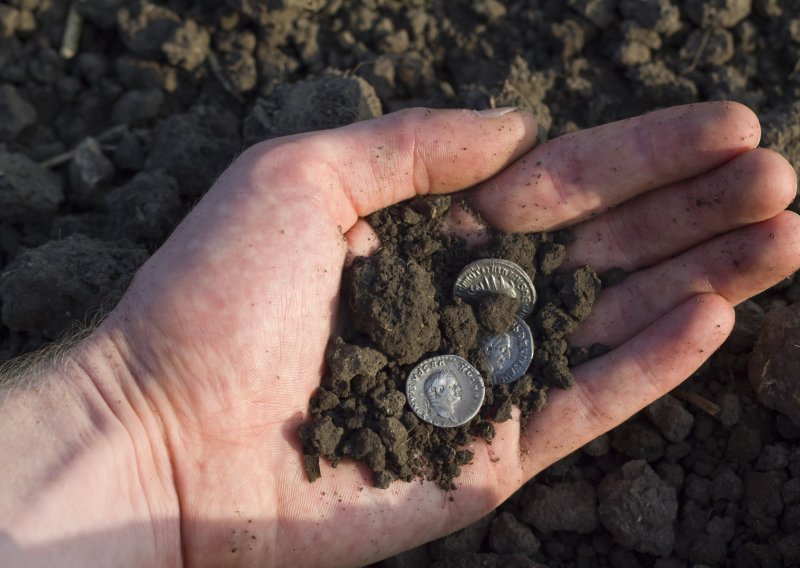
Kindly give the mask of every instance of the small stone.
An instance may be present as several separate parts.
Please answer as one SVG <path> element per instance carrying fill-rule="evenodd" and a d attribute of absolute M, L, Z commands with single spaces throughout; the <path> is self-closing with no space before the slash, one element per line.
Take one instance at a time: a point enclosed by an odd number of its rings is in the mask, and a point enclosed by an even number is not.
<path fill-rule="evenodd" d="M 779 516 L 783 510 L 783 504 L 781 496 L 781 490 L 787 479 L 786 473 L 779 471 L 763 472 L 749 471 L 744 474 L 744 496 L 742 500 L 742 505 L 746 514 L 745 522 L 761 536 L 766 536 L 777 529 Z"/>
<path fill-rule="evenodd" d="M 664 454 L 664 440 L 657 430 L 648 424 L 633 420 L 625 423 L 611 431 L 611 443 L 616 450 L 633 459 L 644 459 L 650 462 L 660 459 Z"/>
<path fill-rule="evenodd" d="M 691 546 L 688 556 L 694 566 L 716 566 L 723 562 L 727 556 L 727 544 L 717 537 L 706 534 L 701 534 Z"/>
<path fill-rule="evenodd" d="M 727 460 L 745 463 L 755 460 L 761 452 L 761 438 L 758 430 L 745 425 L 738 425 L 733 431 L 729 439 L 725 457 Z"/>
<path fill-rule="evenodd" d="M 157 117 L 164 99 L 164 94 L 160 89 L 154 88 L 140 90 L 133 90 L 125 93 L 115 102 L 111 112 L 111 123 L 116 124 L 141 125 Z"/>
<path fill-rule="evenodd" d="M 521 520 L 532 525 L 541 532 L 563 531 L 571 531 L 581 533 L 590 533 L 597 527 L 598 523 L 596 498 L 594 488 L 586 481 L 556 483 L 550 486 L 539 484 L 529 485 L 524 492 L 522 504 Z"/>
<path fill-rule="evenodd" d="M 536 554 L 539 550 L 541 545 L 539 541 L 528 526 L 522 523 L 512 514 L 505 512 L 496 517 L 491 526 L 489 538 L 489 545 L 492 551 L 500 554 L 520 553 L 528 555 Z"/>
<path fill-rule="evenodd" d="M 27 221 L 39 220 L 44 215 L 54 212 L 64 199 L 60 178 L 31 160 L 23 154 L 14 154 L 0 151 L 0 220 L 10 223 L 23 223 Z"/>
<path fill-rule="evenodd" d="M 131 132 L 127 131 L 120 136 L 112 156 L 112 160 L 117 168 L 124 170 L 138 171 L 144 169 L 145 159 L 145 152 L 139 137 Z"/>
<path fill-rule="evenodd" d="M 635 460 L 627 463 L 618 471 L 608 475 L 600 484 L 598 494 L 600 504 L 598 510 L 601 522 L 621 545 L 644 553 L 667 556 L 672 552 L 675 537 L 673 526 L 677 513 L 677 502 L 675 490 L 659 478 L 644 460 Z"/>
<path fill-rule="evenodd" d="M 685 495 L 700 506 L 705 506 L 709 504 L 710 496 L 710 489 L 712 484 L 711 480 L 705 478 L 691 473 L 685 481 L 684 491 Z"/>
<path fill-rule="evenodd" d="M 37 117 L 36 109 L 25 100 L 14 86 L 7 84 L 2 84 L 0 87 L 0 142 L 9 142 L 14 140 L 23 130 L 36 123 Z M 0 8 L 4 7 L 0 4 Z"/>
<path fill-rule="evenodd" d="M 75 149 L 73 157 L 69 165 L 70 190 L 68 194 L 69 201 L 83 205 L 98 204 L 104 192 L 109 186 L 115 172 L 113 165 L 104 154 L 98 142 L 90 137 L 83 140 Z"/>
<path fill-rule="evenodd" d="M 358 121 L 374 118 L 382 114 L 380 100 L 371 86 L 361 77 L 345 75 L 334 71 L 326 71 L 317 76 L 313 76 L 294 84 L 278 85 L 269 97 L 258 99 L 244 122 L 243 128 L 246 141 L 251 144 L 279 136 L 338 127 Z M 308 101 L 315 101 L 317 112 L 308 113 Z"/>
<path fill-rule="evenodd" d="M 221 111 L 214 107 L 196 106 L 186 113 L 173 115 L 159 123 L 154 132 L 152 145 L 146 165 L 147 169 L 164 169 L 178 182 L 183 194 L 191 198 L 199 197 L 208 190 L 217 176 L 229 166 L 234 155 L 240 150 L 239 123 L 235 116 L 225 111 Z"/>
<path fill-rule="evenodd" d="M 719 404 L 720 410 L 716 417 L 724 427 L 729 429 L 736 425 L 740 419 L 741 415 L 741 403 L 739 398 L 736 394 L 726 392 L 719 398 Z"/>
<path fill-rule="evenodd" d="M 788 480 L 782 489 L 781 493 L 784 504 L 789 505 L 800 503 L 800 479 L 796 478 L 793 478 Z"/>
<path fill-rule="evenodd" d="M 655 470 L 659 477 L 671 486 L 678 492 L 682 489 L 685 481 L 685 473 L 683 468 L 678 464 L 662 460 L 657 463 Z"/>
<path fill-rule="evenodd" d="M 608 434 L 603 434 L 582 447 L 583 452 L 592 457 L 599 457 L 607 454 L 610 448 L 610 439 Z"/>
<path fill-rule="evenodd" d="M 783 444 L 777 443 L 764 446 L 760 454 L 756 463 L 756 469 L 760 471 L 768 471 L 781 470 L 787 467 L 789 463 L 789 449 Z"/>
<path fill-rule="evenodd" d="M 665 438 L 671 442 L 679 442 L 685 439 L 691 431 L 694 423 L 694 417 L 677 398 L 667 394 L 650 405 L 645 410 L 645 414 L 650 420 L 659 430 Z"/>
<path fill-rule="evenodd" d="M 777 549 L 771 545 L 763 545 L 752 542 L 746 542 L 736 550 L 733 562 L 734 568 L 749 568 L 753 567 L 774 568 L 781 568 L 781 556 Z"/>
<path fill-rule="evenodd" d="M 75 61 L 81 77 L 90 84 L 97 83 L 108 75 L 109 68 L 108 59 L 105 54 L 93 52 L 82 52 L 76 56 Z"/>
<path fill-rule="evenodd" d="M 52 240 L 39 247 L 22 253 L 7 267 L 0 280 L 0 298 L 2 302 L 2 323 L 13 330 L 36 332 L 51 338 L 57 336 L 77 320 L 83 320 L 88 312 L 96 309 L 109 297 L 121 297 L 136 270 L 147 258 L 146 249 L 127 242 L 104 242 L 76 234 L 60 240 Z"/>
<path fill-rule="evenodd" d="M 776 547 L 780 554 L 785 566 L 795 566 L 800 565 L 800 533 L 784 536 L 778 543 Z"/>
<path fill-rule="evenodd" d="M 717 500 L 723 499 L 728 501 L 735 502 L 739 500 L 743 493 L 743 484 L 741 479 L 733 470 L 724 465 L 723 468 L 716 472 L 713 476 L 710 492 L 712 499 Z"/>

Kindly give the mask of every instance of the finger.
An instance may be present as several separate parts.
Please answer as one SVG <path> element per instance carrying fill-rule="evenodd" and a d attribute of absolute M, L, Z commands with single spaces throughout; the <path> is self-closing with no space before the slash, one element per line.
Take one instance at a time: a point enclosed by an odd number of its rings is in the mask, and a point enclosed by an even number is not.
<path fill-rule="evenodd" d="M 787 207 L 796 195 L 797 177 L 793 168 L 780 154 L 769 150 L 758 149 L 741 155 L 707 174 L 642 195 L 574 228 L 575 242 L 569 249 L 566 266 L 573 267 L 589 264 L 599 273 L 618 266 L 628 271 L 653 264 L 717 235 L 748 224 L 769 219 Z"/>
<path fill-rule="evenodd" d="M 541 413 L 533 417 L 523 439 L 526 468 L 535 473 L 622 422 L 675 387 L 697 369 L 726 338 L 733 326 L 734 314 L 732 307 L 724 298 L 714 294 L 704 294 L 691 297 L 664 315 L 627 342 L 611 352 L 574 369 L 575 383 L 571 390 L 555 392 Z"/>
<path fill-rule="evenodd" d="M 436 194 L 459 191 L 491 177 L 533 146 L 537 133 L 536 121 L 530 113 L 519 110 L 483 115 L 471 110 L 434 110 L 418 108 L 393 113 L 377 119 L 358 123 L 341 128 L 267 143 L 253 150 L 259 178 L 270 182 L 262 187 L 273 196 L 283 195 L 296 200 L 304 197 L 325 203 L 334 220 L 346 232 L 360 218 L 379 209 L 417 195 Z"/>
<path fill-rule="evenodd" d="M 490 224 L 501 230 L 522 232 L 552 229 L 579 221 L 644 192 L 703 173 L 756 146 L 761 138 L 757 117 L 745 106 L 727 101 L 676 107 L 562 136 L 536 148 L 499 175 L 471 191 L 474 206 Z"/>
<path fill-rule="evenodd" d="M 598 342 L 611 346 L 619 345 L 661 316 L 694 295 L 707 292 L 718 294 L 734 305 L 770 287 L 800 268 L 800 217 L 791 212 L 783 212 L 772 219 L 736 230 L 709 241 L 677 257 L 651 268 L 634 273 L 617 285 L 603 291 L 590 314 L 570 339 L 576 345 L 588 345 Z"/>
<path fill-rule="evenodd" d="M 344 265 L 348 266 L 352 264 L 353 259 L 360 256 L 369 256 L 376 252 L 381 246 L 380 238 L 368 222 L 360 218 L 350 229 L 345 235 L 347 242 L 347 251 Z"/>

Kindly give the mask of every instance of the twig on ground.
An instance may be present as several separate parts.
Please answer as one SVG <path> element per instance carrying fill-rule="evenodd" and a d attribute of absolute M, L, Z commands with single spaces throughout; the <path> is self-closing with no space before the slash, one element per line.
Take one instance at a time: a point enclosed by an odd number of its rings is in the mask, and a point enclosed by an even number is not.
<path fill-rule="evenodd" d="M 39 162 L 40 166 L 51 169 L 64 164 L 70 161 L 74 155 L 75 151 L 75 148 L 72 149 Z M 100 143 L 107 143 L 128 129 L 128 124 L 121 124 L 113 127 L 103 132 L 94 138 Z"/>
<path fill-rule="evenodd" d="M 711 416 L 714 416 L 720 412 L 720 407 L 716 404 L 694 391 L 684 391 L 676 393 L 678 397 L 698 408 Z"/>
<path fill-rule="evenodd" d="M 82 17 L 78 12 L 76 6 L 76 2 L 73 1 L 70 6 L 68 14 L 66 19 L 65 28 L 60 49 L 61 56 L 65 59 L 71 59 L 77 54 L 82 30 Z"/>
<path fill-rule="evenodd" d="M 711 29 L 706 29 L 701 39 L 700 43 L 692 61 L 688 67 L 681 73 L 687 74 L 695 70 L 699 64 L 701 58 L 708 44 L 710 37 Z"/>

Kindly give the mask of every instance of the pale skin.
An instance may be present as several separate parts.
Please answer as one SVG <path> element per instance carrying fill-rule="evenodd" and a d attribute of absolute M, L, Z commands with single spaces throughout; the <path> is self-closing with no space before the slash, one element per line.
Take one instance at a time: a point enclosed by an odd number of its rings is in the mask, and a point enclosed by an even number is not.
<path fill-rule="evenodd" d="M 18 377 L 0 398 L 0 556 L 4 565 L 25 566 L 360 566 L 461 528 L 494 508 L 540 470 L 618 424 L 683 381 L 724 341 L 734 322 L 733 306 L 781 280 L 800 267 L 800 221 L 784 209 L 796 192 L 795 172 L 780 155 L 758 148 L 760 125 L 751 111 L 736 103 L 710 103 L 672 109 L 568 135 L 535 148 L 535 118 L 521 111 L 486 117 L 464 110 L 411 110 L 336 130 L 271 141 L 246 150 L 138 274 L 123 300 L 90 337 L 35 376 Z M 350 463 L 322 468 L 322 478 L 311 485 L 305 479 L 296 432 L 323 371 L 323 350 L 334 326 L 341 272 L 347 255 L 372 251 L 375 238 L 360 217 L 416 194 L 444 193 L 469 189 L 474 207 L 499 230 L 532 231 L 573 225 L 577 240 L 568 251 L 570 267 L 588 263 L 600 271 L 617 266 L 633 272 L 625 282 L 602 293 L 593 313 L 571 339 L 577 344 L 606 343 L 613 351 L 575 369 L 575 388 L 550 394 L 549 404 L 522 433 L 516 419 L 499 424 L 493 445 L 474 442 L 475 459 L 457 480 L 458 490 L 448 496 L 432 483 L 393 483 L 388 490 L 372 489 L 368 472 Z M 464 212 L 454 216 L 453 227 L 465 227 Z"/>

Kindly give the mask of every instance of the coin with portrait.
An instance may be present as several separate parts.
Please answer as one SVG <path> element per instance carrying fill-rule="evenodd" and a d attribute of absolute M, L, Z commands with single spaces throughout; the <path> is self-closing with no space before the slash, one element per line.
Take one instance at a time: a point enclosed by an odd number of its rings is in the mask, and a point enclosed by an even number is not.
<path fill-rule="evenodd" d="M 482 259 L 473 262 L 466 266 L 457 276 L 453 292 L 455 296 L 469 299 L 476 298 L 488 293 L 504 294 L 521 300 L 518 315 L 524 318 L 529 317 L 533 310 L 533 306 L 536 300 L 536 293 L 530 276 L 516 263 L 502 259 Z"/>
<path fill-rule="evenodd" d="M 529 327 L 519 316 L 515 316 L 514 323 L 507 332 L 493 335 L 487 335 L 483 337 L 481 347 L 486 358 L 486 363 L 492 384 L 506 384 L 514 382 L 523 376 L 531 363 L 534 349 L 532 333 Z"/>
<path fill-rule="evenodd" d="M 485 394 L 484 381 L 478 370 L 463 358 L 455 355 L 441 355 L 424 360 L 412 369 L 406 383 L 406 394 L 408 402 L 413 411 L 423 420 L 439 427 L 455 427 L 466 423 L 477 414 L 483 402 Z"/>

